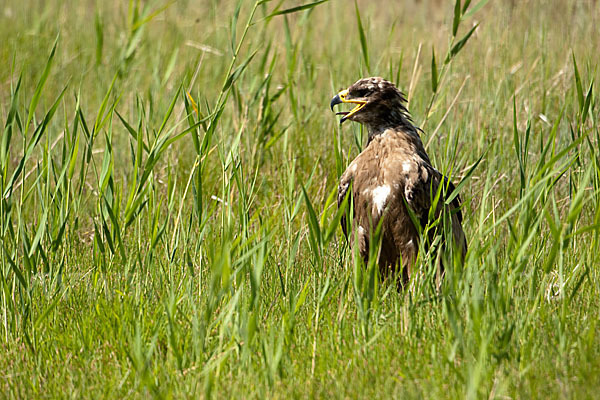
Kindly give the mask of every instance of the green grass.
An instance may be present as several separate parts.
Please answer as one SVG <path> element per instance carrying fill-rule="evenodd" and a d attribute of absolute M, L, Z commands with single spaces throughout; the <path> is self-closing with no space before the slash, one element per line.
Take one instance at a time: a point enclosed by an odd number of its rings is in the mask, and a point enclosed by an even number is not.
<path fill-rule="evenodd" d="M 320 397 L 343 398 L 594 398 L 600 389 L 600 338 L 598 320 L 600 285 L 600 135 L 598 93 L 599 5 L 592 1 L 440 2 L 327 1 L 292 13 L 281 12 L 310 2 L 133 1 L 36 2 L 24 0 L 0 4 L 0 119 L 3 139 L 0 144 L 0 392 L 4 398 L 77 398 Z M 334 197 L 338 176 L 363 145 L 364 131 L 348 122 L 340 129 L 327 104 L 336 91 L 369 74 L 393 79 L 409 96 L 410 108 L 436 167 L 460 182 L 469 251 L 464 266 L 450 267 L 439 291 L 425 273 L 416 276 L 409 289 L 399 293 L 391 283 L 378 283 L 374 266 L 356 265 L 338 227 Z"/>

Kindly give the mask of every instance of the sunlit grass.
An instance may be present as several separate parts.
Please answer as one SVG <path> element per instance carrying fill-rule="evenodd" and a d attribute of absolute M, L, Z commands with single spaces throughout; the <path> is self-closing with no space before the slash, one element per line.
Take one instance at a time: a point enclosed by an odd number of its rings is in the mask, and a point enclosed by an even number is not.
<path fill-rule="evenodd" d="M 11 2 L 0 6 L 0 57 L 0 115 L 3 127 L 0 148 L 0 333 L 2 337 L 0 388 L 6 397 L 175 397 L 546 398 L 592 398 L 600 386 L 600 343 L 597 324 L 599 300 L 600 164 L 597 90 L 600 7 L 592 2 L 403 2 L 346 1 L 132 2 Z M 327 106 L 333 93 L 367 75 L 385 76 L 407 92 L 411 111 L 436 168 L 449 175 L 460 188 L 469 248 L 465 264 L 449 268 L 439 290 L 427 275 L 435 261 L 422 255 L 423 270 L 403 292 L 390 282 L 379 283 L 375 265 L 360 266 L 341 235 L 336 201 L 337 179 L 365 143 L 361 127 L 347 123 L 341 129 Z"/>

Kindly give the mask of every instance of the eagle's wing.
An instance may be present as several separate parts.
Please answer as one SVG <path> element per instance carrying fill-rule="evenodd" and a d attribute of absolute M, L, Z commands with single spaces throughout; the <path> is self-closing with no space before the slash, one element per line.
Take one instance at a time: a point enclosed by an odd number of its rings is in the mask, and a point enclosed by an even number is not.
<path fill-rule="evenodd" d="M 466 239 L 461 225 L 463 217 L 461 210 L 461 201 L 458 195 L 446 206 L 446 201 L 456 188 L 449 179 L 427 163 L 420 163 L 414 173 L 410 175 L 406 178 L 404 188 L 406 201 L 417 218 L 418 218 L 422 228 L 426 226 L 429 221 L 430 211 L 438 191 L 442 191 L 439 200 L 437 201 L 435 213 L 433 214 L 435 219 L 439 218 L 442 212 L 446 213 L 450 216 L 452 225 L 452 230 L 455 243 L 464 255 L 466 252 Z"/>

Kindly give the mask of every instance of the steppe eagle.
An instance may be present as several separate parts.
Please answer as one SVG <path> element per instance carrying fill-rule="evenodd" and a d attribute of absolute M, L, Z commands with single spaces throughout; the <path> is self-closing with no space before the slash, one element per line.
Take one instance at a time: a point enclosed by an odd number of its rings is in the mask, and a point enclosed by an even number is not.
<path fill-rule="evenodd" d="M 351 246 L 357 245 L 360 255 L 367 264 L 369 256 L 369 243 L 377 226 L 381 221 L 380 244 L 378 259 L 380 274 L 385 278 L 402 270 L 402 284 L 406 284 L 414 272 L 421 237 L 425 237 L 425 247 L 431 246 L 436 236 L 441 237 L 443 221 L 451 232 L 454 244 L 453 252 L 464 259 L 467 247 L 465 236 L 461 225 L 462 219 L 459 196 L 444 205 L 455 188 L 448 179 L 432 166 L 419 135 L 419 130 L 413 124 L 407 109 L 404 94 L 392 83 L 377 76 L 359 80 L 348 88 L 339 92 L 330 102 L 331 110 L 336 104 L 351 103 L 355 107 L 348 112 L 337 112 L 342 116 L 340 124 L 347 120 L 358 122 L 364 125 L 369 133 L 366 147 L 349 165 L 341 177 L 338 189 L 338 206 L 343 202 L 349 189 L 352 201 L 353 216 L 350 233 L 347 232 L 346 220 L 342 217 L 342 229 Z M 420 235 L 419 230 L 425 228 L 429 222 L 438 218 L 438 228 L 428 230 L 427 235 Z M 450 247 L 442 240 L 435 245 L 437 249 Z M 441 277 L 443 265 L 441 260 L 438 266 Z M 429 210 L 436 204 L 435 210 Z"/>

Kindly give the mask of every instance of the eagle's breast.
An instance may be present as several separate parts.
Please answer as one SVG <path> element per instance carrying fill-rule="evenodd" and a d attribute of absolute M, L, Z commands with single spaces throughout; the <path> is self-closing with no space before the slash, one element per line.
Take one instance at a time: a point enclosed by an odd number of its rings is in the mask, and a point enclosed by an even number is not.
<path fill-rule="evenodd" d="M 384 213 L 391 214 L 385 218 L 396 218 L 403 217 L 406 213 L 406 204 L 415 206 L 415 212 L 421 211 L 422 207 L 415 203 L 420 196 L 419 188 L 421 183 L 429 179 L 426 163 L 418 154 L 412 146 L 411 139 L 406 133 L 388 129 L 380 135 L 376 136 L 348 167 L 340 179 L 339 192 L 341 202 L 351 184 L 354 203 L 355 215 L 360 226 L 374 226 Z"/>

